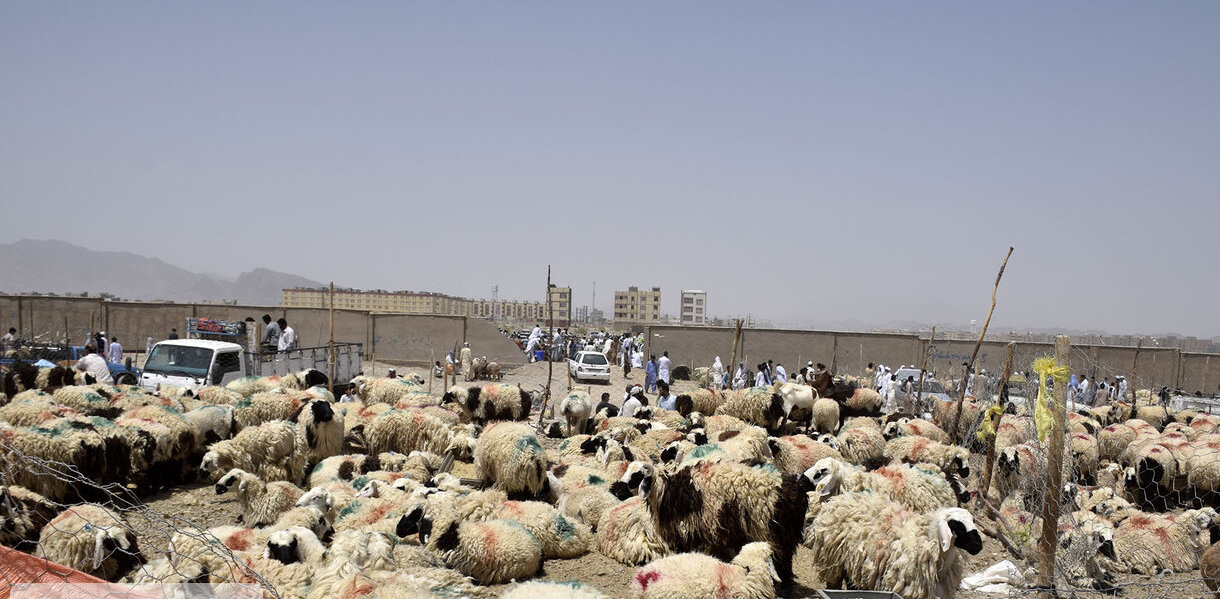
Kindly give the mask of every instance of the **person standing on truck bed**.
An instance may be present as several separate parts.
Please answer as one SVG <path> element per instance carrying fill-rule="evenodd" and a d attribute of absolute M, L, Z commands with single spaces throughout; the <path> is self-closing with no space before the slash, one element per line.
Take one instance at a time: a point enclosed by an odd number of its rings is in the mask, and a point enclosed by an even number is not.
<path fill-rule="evenodd" d="M 9 352 L 14 350 L 16 346 L 16 335 L 17 331 L 15 327 L 11 327 L 3 337 L 0 337 L 0 357 L 6 356 Z"/>
<path fill-rule="evenodd" d="M 113 363 L 122 363 L 122 348 L 116 337 L 112 337 L 108 352 L 109 361 Z"/>
<path fill-rule="evenodd" d="M 265 314 L 261 317 L 265 325 L 265 329 L 261 340 L 261 344 L 264 348 L 271 349 L 278 349 L 279 340 L 282 332 L 281 325 L 277 322 L 273 322 L 270 315 Z"/>
<path fill-rule="evenodd" d="M 280 331 L 278 346 L 278 351 L 291 351 L 298 348 L 297 337 L 294 329 L 289 326 L 285 318 L 281 318 L 276 321 L 281 332 Z"/>
<path fill-rule="evenodd" d="M 105 360 L 98 352 L 97 346 L 89 345 L 87 354 L 76 362 L 75 368 L 92 374 L 97 383 L 111 384 L 113 381 Z"/>

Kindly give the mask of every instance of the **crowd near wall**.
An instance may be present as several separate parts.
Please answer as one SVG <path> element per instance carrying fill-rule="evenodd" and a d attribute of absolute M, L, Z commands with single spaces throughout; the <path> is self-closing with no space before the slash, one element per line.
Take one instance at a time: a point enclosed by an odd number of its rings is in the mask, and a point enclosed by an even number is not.
<path fill-rule="evenodd" d="M 330 314 L 329 310 L 217 304 L 195 304 L 107 301 L 96 298 L 79 298 L 0 295 L 0 327 L 16 327 L 23 338 L 41 342 L 59 343 L 66 338 L 74 345 L 83 344 L 89 332 L 106 331 L 110 337 L 117 337 L 126 351 L 143 351 L 149 336 L 156 342 L 166 339 L 173 328 L 182 333 L 188 316 L 238 321 L 251 317 L 260 323 L 262 314 L 285 318 L 296 331 L 301 347 L 323 346 L 330 340 Z M 470 343 L 476 354 L 505 365 L 518 365 L 524 363 L 524 356 L 513 342 L 500 334 L 494 325 L 485 320 L 459 316 L 376 314 L 367 312 L 335 309 L 334 314 L 334 338 L 336 343 L 362 343 L 366 359 L 405 365 L 425 365 L 437 360 L 444 361 L 447 352 L 465 341 Z"/>
<path fill-rule="evenodd" d="M 51 342 L 68 341 L 80 345 L 88 332 L 102 330 L 118 337 L 127 351 L 142 351 L 149 336 L 157 342 L 166 338 L 171 328 L 183 329 L 188 316 L 240 321 L 250 316 L 261 322 L 262 314 L 286 318 L 298 334 L 301 347 L 320 346 L 329 341 L 330 313 L 324 309 L 118 301 L 84 298 L 0 295 L 0 327 L 16 327 L 24 338 Z M 940 378 L 958 378 L 973 349 L 973 341 L 930 341 L 915 335 L 743 328 L 737 358 L 750 366 L 769 359 L 783 363 L 791 373 L 809 361 L 826 363 L 840 373 L 861 375 L 869 361 L 889 366 L 918 365 L 928 349 L 928 369 Z M 334 310 L 335 342 L 364 343 L 366 359 L 409 365 L 421 365 L 444 359 L 446 352 L 469 341 L 476 354 L 505 365 L 520 365 L 525 359 L 517 347 L 486 320 L 461 316 L 382 314 L 349 310 Z M 1220 388 L 1220 356 L 1185 352 L 1175 348 L 1141 347 L 1138 352 L 1138 387 L 1178 387 L 1188 391 L 1214 392 Z M 735 330 L 727 327 L 690 327 L 654 325 L 645 327 L 646 353 L 658 355 L 667 350 L 676 364 L 708 366 L 718 355 L 729 369 Z M 1130 377 L 1137 358 L 1135 347 L 1073 345 L 1075 371 L 1103 378 L 1121 374 Z M 1016 371 L 1027 370 L 1035 357 L 1054 353 L 1051 344 L 1017 342 L 1014 357 Z M 1003 364 L 1005 343 L 987 341 L 979 348 L 979 368 L 998 372 Z"/>
<path fill-rule="evenodd" d="M 919 365 L 928 349 L 928 370 L 941 379 L 960 378 L 973 350 L 974 341 L 933 341 L 913 335 L 764 329 L 743 329 L 738 348 L 738 360 L 751 368 L 769 359 L 783 364 L 788 372 L 793 372 L 810 361 L 823 363 L 841 374 L 862 375 L 870 362 L 896 368 L 903 365 Z M 1178 387 L 1188 392 L 1201 391 L 1212 393 L 1220 389 L 1220 356 L 1184 352 L 1175 348 L 1141 347 L 1138 351 L 1138 377 L 1132 381 L 1136 388 Z M 736 367 L 729 362 L 733 353 L 734 329 L 726 327 L 687 327 L 655 325 L 645 328 L 647 354 L 660 356 L 666 350 L 676 364 L 707 366 L 719 355 L 726 369 Z M 1131 379 L 1137 356 L 1136 347 L 1093 346 L 1073 346 L 1073 371 L 1104 379 L 1122 375 Z M 1014 352 L 1014 371 L 1027 371 L 1036 357 L 1054 354 L 1053 344 L 1016 342 Z M 980 348 L 977 361 L 978 368 L 997 373 L 1002 370 L 1006 343 L 985 341 Z"/>

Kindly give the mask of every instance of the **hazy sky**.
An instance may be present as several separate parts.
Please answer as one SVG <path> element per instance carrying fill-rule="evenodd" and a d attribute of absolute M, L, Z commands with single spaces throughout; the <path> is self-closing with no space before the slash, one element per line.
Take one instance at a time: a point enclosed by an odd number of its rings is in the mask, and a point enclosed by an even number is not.
<path fill-rule="evenodd" d="M 594 279 L 600 308 L 609 310 L 613 291 L 631 285 L 663 287 L 663 310 L 676 314 L 681 288 L 704 288 L 714 315 L 747 313 L 785 323 L 918 321 L 964 323 L 985 316 L 995 272 L 1009 244 L 1015 246 L 992 326 L 1098 328 L 1118 332 L 1220 334 L 1217 230 L 1220 196 L 1220 2 L 1010 2 L 724 3 L 703 1 L 658 3 L 270 3 L 5 2 L 0 9 L 0 243 L 27 237 L 64 239 L 95 249 L 133 251 L 195 270 L 232 275 L 259 265 L 348 286 L 441 291 L 468 296 L 541 298 L 548 262 L 558 283 L 572 285 L 577 305 L 588 304 Z"/>

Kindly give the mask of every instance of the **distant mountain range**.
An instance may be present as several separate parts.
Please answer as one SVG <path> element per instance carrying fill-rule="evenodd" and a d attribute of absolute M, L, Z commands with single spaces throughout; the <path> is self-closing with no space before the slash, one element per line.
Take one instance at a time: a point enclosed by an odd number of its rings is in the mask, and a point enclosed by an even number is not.
<path fill-rule="evenodd" d="M 140 300 L 167 300 L 179 302 L 234 301 L 246 305 L 278 305 L 281 301 L 281 289 L 300 286 L 321 287 L 322 283 L 299 276 L 260 268 L 242 273 L 234 279 L 219 275 L 195 273 L 160 260 L 125 252 L 94 251 L 61 241 L 27 239 L 0 246 L 0 293 L 45 293 L 66 294 L 87 292 L 91 295 L 107 293 L 123 299 Z"/>

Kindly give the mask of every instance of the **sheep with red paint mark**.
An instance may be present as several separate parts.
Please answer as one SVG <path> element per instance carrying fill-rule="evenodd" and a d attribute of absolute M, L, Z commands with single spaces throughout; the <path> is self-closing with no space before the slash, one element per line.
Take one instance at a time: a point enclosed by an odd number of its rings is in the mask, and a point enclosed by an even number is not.
<path fill-rule="evenodd" d="M 815 440 L 805 435 L 794 435 L 781 437 L 771 437 L 768 442 L 773 458 L 774 465 L 784 474 L 798 475 L 802 474 L 820 460 L 825 458 L 844 459 L 834 444 Z M 826 436 L 828 440 L 833 440 L 833 437 Z"/>
<path fill-rule="evenodd" d="M 884 458 L 891 462 L 896 461 L 909 464 L 929 463 L 948 473 L 956 474 L 965 480 L 970 474 L 969 462 L 970 454 L 967 449 L 954 445 L 941 443 L 922 436 L 901 436 L 886 443 L 883 453 Z"/>
<path fill-rule="evenodd" d="M 884 463 L 885 459 L 884 455 L 886 444 L 879 423 L 872 418 L 856 417 L 845 422 L 836 438 L 840 452 L 848 461 L 870 468 L 877 467 Z"/>
<path fill-rule="evenodd" d="M 853 492 L 872 492 L 902 504 L 917 512 L 925 513 L 948 507 L 955 507 L 957 502 L 969 499 L 962 486 L 957 487 L 936 467 L 928 465 L 912 466 L 904 464 L 891 465 L 867 472 L 860 468 L 832 458 L 827 458 L 820 461 L 800 476 L 801 488 L 806 491 L 814 491 L 820 498 Z"/>
<path fill-rule="evenodd" d="M 594 545 L 598 552 L 626 565 L 637 565 L 646 563 L 670 553 L 669 545 L 661 535 L 644 499 L 640 497 L 633 497 L 603 512 L 597 524 L 594 536 Z"/>
<path fill-rule="evenodd" d="M 400 410 L 394 409 L 379 415 L 362 427 L 367 449 L 370 454 L 378 454 L 384 452 L 396 452 L 404 455 L 419 450 L 440 454 L 444 453 L 452 441 L 452 432 L 449 426 L 437 417 L 417 409 Z"/>
<path fill-rule="evenodd" d="M 523 524 L 510 520 L 505 520 L 450 522 L 444 529 L 433 529 L 430 520 L 425 519 L 420 525 L 419 537 L 422 543 L 428 543 L 430 538 L 435 535 L 435 546 L 444 556 L 449 566 L 485 585 L 500 584 L 515 580 L 523 580 L 534 576 L 542 564 L 542 544 Z"/>
<path fill-rule="evenodd" d="M 927 514 L 918 514 L 878 494 L 865 492 L 838 495 L 821 504 L 806 532 L 806 542 L 814 551 L 813 564 L 819 578 L 829 588 L 838 588 L 845 583 L 853 589 L 891 591 L 909 599 L 953 599 L 962 578 L 966 560 L 961 551 L 977 556 L 984 544 L 970 513 L 960 508 L 946 508 Z"/>
<path fill-rule="evenodd" d="M 745 544 L 729 564 L 702 553 L 686 553 L 668 556 L 652 562 L 641 568 L 633 576 L 630 589 L 633 597 L 641 599 L 683 599 L 693 597 L 732 597 L 736 599 L 770 599 L 776 596 L 774 584 L 779 580 L 772 558 L 770 544 L 763 542 Z"/>

